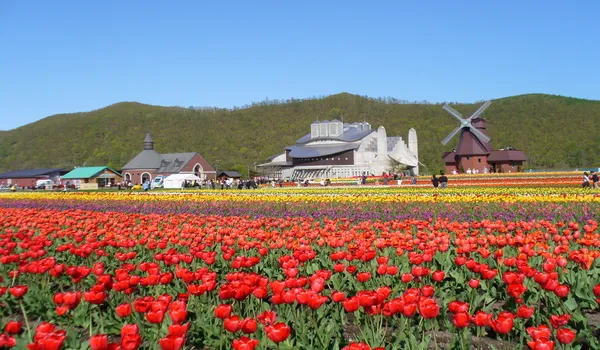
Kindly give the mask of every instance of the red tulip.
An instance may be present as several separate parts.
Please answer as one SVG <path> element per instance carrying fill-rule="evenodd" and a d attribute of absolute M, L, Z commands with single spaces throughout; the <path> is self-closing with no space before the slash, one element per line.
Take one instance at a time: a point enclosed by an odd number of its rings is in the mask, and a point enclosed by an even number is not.
<path fill-rule="evenodd" d="M 232 311 L 232 305 L 228 304 L 222 304 L 216 307 L 214 312 L 215 316 L 216 317 L 220 319 L 224 319 L 230 316 Z"/>
<path fill-rule="evenodd" d="M 244 320 L 243 321 L 241 325 L 241 331 L 246 334 L 250 334 L 254 333 L 257 329 L 257 323 L 255 319 L 248 318 Z"/>
<path fill-rule="evenodd" d="M 530 337 L 535 341 L 535 340 L 544 339 L 548 339 L 552 336 L 552 332 L 550 328 L 546 325 L 541 325 L 538 327 L 528 327 L 526 330 Z"/>
<path fill-rule="evenodd" d="M 58 316 L 60 316 L 64 315 L 70 310 L 68 306 L 64 305 L 60 305 L 55 308 L 55 312 L 56 312 Z"/>
<path fill-rule="evenodd" d="M 593 287 L 593 292 L 596 297 L 600 298 L 600 284 L 598 284 Z"/>
<path fill-rule="evenodd" d="M 99 291 L 95 291 L 91 290 L 84 293 L 84 297 L 85 301 L 91 304 L 95 304 L 97 305 L 101 304 L 105 301 L 106 297 L 104 290 Z"/>
<path fill-rule="evenodd" d="M 469 314 L 465 312 L 460 312 L 453 315 L 453 319 L 452 321 L 455 327 L 458 328 L 464 328 L 469 326 L 470 324 L 470 320 L 471 318 Z"/>
<path fill-rule="evenodd" d="M 238 339 L 233 340 L 232 347 L 235 350 L 253 350 L 258 346 L 259 342 L 257 339 L 252 339 L 245 336 L 243 336 Z"/>
<path fill-rule="evenodd" d="M 527 319 L 531 317 L 532 317 L 533 313 L 534 313 L 535 309 L 534 307 L 528 307 L 525 305 L 521 305 L 517 310 L 516 317 L 518 317 L 523 319 Z"/>
<path fill-rule="evenodd" d="M 427 319 L 435 318 L 438 316 L 439 312 L 439 306 L 435 300 L 436 299 L 428 298 L 422 298 L 418 303 L 419 312 L 421 316 Z"/>
<path fill-rule="evenodd" d="M 11 295 L 18 299 L 23 297 L 27 292 L 28 290 L 28 286 L 25 286 L 21 285 L 19 286 L 14 286 L 9 288 L 8 290 Z"/>
<path fill-rule="evenodd" d="M 512 329 L 514 324 L 514 317 L 511 313 L 503 312 L 494 320 L 491 321 L 490 324 L 495 332 L 501 334 L 505 334 L 509 333 Z"/>
<path fill-rule="evenodd" d="M 470 280 L 469 280 L 468 284 L 470 287 L 474 289 L 479 287 L 480 283 L 480 281 L 476 279 L 472 279 Z"/>
<path fill-rule="evenodd" d="M 115 312 L 118 314 L 116 315 L 122 318 L 131 315 L 131 304 L 122 304 L 115 307 Z"/>
<path fill-rule="evenodd" d="M 230 316 L 224 319 L 224 329 L 232 333 L 239 331 L 242 325 L 242 322 L 239 317 L 240 316 L 235 316 Z"/>
<path fill-rule="evenodd" d="M 360 305 L 359 301 L 356 297 L 352 297 L 342 301 L 342 304 L 346 312 L 353 312 L 357 311 L 360 307 Z"/>
<path fill-rule="evenodd" d="M 567 325 L 571 318 L 571 315 L 567 314 L 562 314 L 564 315 L 551 315 L 550 318 L 550 322 L 553 328 L 557 329 Z"/>
<path fill-rule="evenodd" d="M 445 272 L 440 270 L 436 270 L 438 271 L 433 272 L 432 276 L 431 276 L 434 281 L 439 282 L 443 281 L 445 277 Z"/>
<path fill-rule="evenodd" d="M 334 271 L 338 273 L 340 273 L 344 272 L 345 268 L 345 265 L 341 264 L 335 264 L 334 267 Z"/>
<path fill-rule="evenodd" d="M 185 337 L 189 329 L 190 324 L 188 323 L 186 324 L 173 324 L 169 325 L 168 330 L 168 335 L 170 335 L 178 337 Z"/>
<path fill-rule="evenodd" d="M 265 331 L 270 339 L 275 343 L 279 343 L 286 340 L 289 336 L 291 331 L 290 327 L 284 323 L 277 323 L 270 326 L 265 327 Z"/>
<path fill-rule="evenodd" d="M 333 301 L 338 303 L 344 301 L 346 298 L 345 293 L 336 291 L 332 293 L 331 298 Z"/>
<path fill-rule="evenodd" d="M 507 289 L 508 294 L 515 298 L 515 299 L 520 297 L 527 289 L 523 284 L 519 283 L 518 284 L 514 283 L 516 284 L 509 284 L 508 288 Z"/>
<path fill-rule="evenodd" d="M 361 272 L 356 275 L 357 280 L 362 283 L 366 282 L 367 281 L 371 278 L 371 274 L 368 272 Z"/>
<path fill-rule="evenodd" d="M 4 332 L 9 335 L 13 335 L 18 334 L 22 331 L 22 323 L 17 321 L 8 321 L 4 328 Z"/>
<path fill-rule="evenodd" d="M 569 287 L 565 285 L 559 285 L 555 288 L 554 292 L 557 296 L 561 298 L 565 298 L 568 296 L 569 292 Z"/>
<path fill-rule="evenodd" d="M 401 281 L 404 283 L 408 283 L 412 281 L 413 279 L 413 275 L 408 273 L 403 273 L 401 277 Z"/>
<path fill-rule="evenodd" d="M 276 313 L 272 311 L 268 310 L 266 311 L 265 311 L 260 315 L 257 318 L 261 324 L 268 326 L 274 323 L 276 319 Z"/>
<path fill-rule="evenodd" d="M 95 335 L 91 337 L 89 341 L 90 347 L 93 350 L 107 350 L 108 348 L 109 342 L 108 337 L 105 333 L 100 335 Z"/>
<path fill-rule="evenodd" d="M 160 310 L 154 311 L 151 310 L 146 313 L 145 317 L 148 322 L 155 324 L 159 324 L 163 322 L 164 316 L 165 315 L 164 311 Z"/>
<path fill-rule="evenodd" d="M 478 311 L 474 316 L 473 319 L 474 323 L 479 327 L 486 327 L 489 325 L 492 318 L 492 314 L 486 313 L 482 311 Z"/>
<path fill-rule="evenodd" d="M 159 340 L 159 344 L 162 350 L 178 350 L 182 348 L 185 342 L 185 338 L 169 335 L 165 337 L 160 339 Z"/>
<path fill-rule="evenodd" d="M 16 341 L 14 337 L 5 334 L 1 334 L 0 337 L 0 347 L 5 348 L 11 348 L 16 346 Z"/>
<path fill-rule="evenodd" d="M 169 310 L 169 315 L 173 323 L 178 324 L 185 322 L 188 313 L 186 309 L 186 304 L 183 302 L 177 301 L 170 303 Z"/>
<path fill-rule="evenodd" d="M 538 340 L 527 342 L 528 346 L 533 350 L 553 350 L 554 348 L 554 342 L 547 339 L 538 339 Z"/>
<path fill-rule="evenodd" d="M 434 287 L 429 285 L 424 285 L 426 286 L 421 287 L 421 292 L 424 297 L 432 297 L 435 291 Z"/>
<path fill-rule="evenodd" d="M 559 342 L 563 344 L 569 344 L 573 342 L 576 336 L 576 332 L 572 330 L 567 328 L 561 328 L 557 330 L 557 334 L 556 336 Z"/>

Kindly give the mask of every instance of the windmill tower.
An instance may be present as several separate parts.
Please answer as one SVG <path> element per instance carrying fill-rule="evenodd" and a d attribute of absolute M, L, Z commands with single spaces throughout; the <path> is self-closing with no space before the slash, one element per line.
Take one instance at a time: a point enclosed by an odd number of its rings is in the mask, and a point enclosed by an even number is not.
<path fill-rule="evenodd" d="M 486 120 L 480 116 L 491 104 L 491 101 L 487 101 L 468 118 L 463 118 L 461 114 L 447 104 L 442 107 L 459 121 L 460 125 L 449 134 L 441 143 L 445 145 L 460 132 L 460 137 L 458 145 L 455 151 L 445 153 L 443 158 L 447 165 L 446 170 L 450 170 L 450 168 L 455 167 L 457 171 L 462 172 L 468 169 L 482 171 L 484 167 L 488 166 L 487 158 L 493 150 L 490 144 L 491 140 L 486 131 Z M 451 158 L 454 157 L 454 162 Z"/>

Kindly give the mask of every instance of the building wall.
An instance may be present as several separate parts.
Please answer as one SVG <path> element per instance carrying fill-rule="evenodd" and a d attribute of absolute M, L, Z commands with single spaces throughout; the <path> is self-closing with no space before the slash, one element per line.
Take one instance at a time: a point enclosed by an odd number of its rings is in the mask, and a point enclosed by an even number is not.
<path fill-rule="evenodd" d="M 445 168 L 445 173 L 448 174 L 452 174 L 455 169 L 456 172 L 460 172 L 459 171 L 458 167 L 456 163 L 446 163 Z"/>
<path fill-rule="evenodd" d="M 16 185 L 19 187 L 30 187 L 35 186 L 37 181 L 39 180 L 43 180 L 50 179 L 50 177 L 46 176 L 47 177 L 29 178 L 22 178 L 4 179 L 0 179 L 0 184 L 5 185 Z"/>
<path fill-rule="evenodd" d="M 354 150 L 349 150 L 337 154 L 319 157 L 307 158 L 293 158 L 293 166 L 305 166 L 328 165 L 354 165 Z"/>
<path fill-rule="evenodd" d="M 482 174 L 484 167 L 488 167 L 489 170 L 489 165 L 487 162 L 487 156 L 483 155 L 477 155 L 475 156 L 464 156 L 460 158 L 459 163 L 459 168 L 458 166 L 459 172 L 462 167 L 462 172 L 466 172 L 468 168 L 472 171 L 476 169 Z"/>
<path fill-rule="evenodd" d="M 61 183 L 59 171 L 54 173 L 51 173 L 47 175 L 33 178 L 18 178 L 4 179 L 0 179 L 0 184 L 5 185 L 14 184 L 18 184 L 19 187 L 30 187 L 35 186 L 38 180 L 45 180 L 49 179 L 53 181 L 57 185 Z"/>
<path fill-rule="evenodd" d="M 180 173 L 193 173 L 195 167 L 198 163 L 202 169 L 201 175 L 202 174 L 208 179 L 216 179 L 216 174 L 215 170 L 200 154 L 196 154 L 185 166 Z"/>
<path fill-rule="evenodd" d="M 161 174 L 156 173 L 156 169 L 132 169 L 128 170 L 122 171 L 123 181 L 126 181 L 127 177 L 127 173 L 131 175 L 131 181 L 134 185 L 137 184 L 142 184 L 141 178 L 144 173 L 148 173 L 150 176 L 150 180 L 154 179 L 157 176 Z"/>
<path fill-rule="evenodd" d="M 496 163 L 496 172 L 508 173 L 509 172 L 519 172 L 523 171 L 523 161 L 518 161 L 516 162 L 510 162 Z"/>

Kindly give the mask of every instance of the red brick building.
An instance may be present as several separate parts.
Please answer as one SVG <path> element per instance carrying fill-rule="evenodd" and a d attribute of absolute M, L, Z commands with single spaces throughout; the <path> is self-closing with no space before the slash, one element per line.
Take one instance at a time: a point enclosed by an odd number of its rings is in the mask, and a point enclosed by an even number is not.
<path fill-rule="evenodd" d="M 200 154 L 195 152 L 171 153 L 161 154 L 154 150 L 154 143 L 149 133 L 147 133 L 144 142 L 144 149 L 121 169 L 123 178 L 127 182 L 131 181 L 134 184 L 140 184 L 149 181 L 160 175 L 167 176 L 174 174 L 194 174 L 203 179 L 215 179 L 216 174 L 215 170 Z"/>
<path fill-rule="evenodd" d="M 506 149 L 494 150 L 490 143 L 490 138 L 486 130 L 486 120 L 479 115 L 492 104 L 489 100 L 481 106 L 468 118 L 463 118 L 461 114 L 446 104 L 443 108 L 461 122 L 460 125 L 445 138 L 441 143 L 445 145 L 456 135 L 460 132 L 460 139 L 457 148 L 450 152 L 445 152 L 442 156 L 445 166 L 446 173 L 476 173 L 499 172 L 519 172 L 524 170 L 523 167 L 526 157 L 525 153 L 510 147 Z"/>
<path fill-rule="evenodd" d="M 59 168 L 44 168 L 42 169 L 32 169 L 13 171 L 0 174 L 0 185 L 7 186 L 15 185 L 19 187 L 35 187 L 38 180 L 50 180 L 55 184 L 60 184 L 60 176 L 69 172 Z"/>
<path fill-rule="evenodd" d="M 524 152 L 510 148 L 508 149 L 493 150 L 489 142 L 486 142 L 477 137 L 466 128 L 461 133 L 459 144 L 456 149 L 451 152 L 445 152 L 442 157 L 445 164 L 445 171 L 449 174 L 456 172 L 459 173 L 464 173 L 468 170 L 475 171 L 479 173 L 492 172 L 520 172 L 524 170 L 523 167 L 526 156 Z M 478 117 L 471 121 L 473 126 L 487 136 L 486 125 L 485 119 Z M 487 171 L 483 169 L 487 167 Z"/>

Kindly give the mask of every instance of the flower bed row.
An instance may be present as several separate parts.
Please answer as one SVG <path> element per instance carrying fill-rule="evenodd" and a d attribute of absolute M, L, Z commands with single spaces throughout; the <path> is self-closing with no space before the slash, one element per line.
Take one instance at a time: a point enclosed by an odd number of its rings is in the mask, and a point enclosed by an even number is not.
<path fill-rule="evenodd" d="M 347 219 L 259 218 L 150 213 L 146 214 L 31 208 L 0 208 L 0 290 L 4 323 L 0 346 L 37 349 L 82 348 L 88 344 L 93 349 L 183 348 L 286 349 L 314 349 L 425 348 L 431 344 L 467 348 L 472 344 L 504 344 L 510 348 L 528 345 L 532 348 L 573 347 L 599 348 L 597 324 L 590 321 L 598 308 L 600 273 L 598 262 L 600 239 L 597 221 L 497 221 L 403 220 L 353 222 Z"/>

